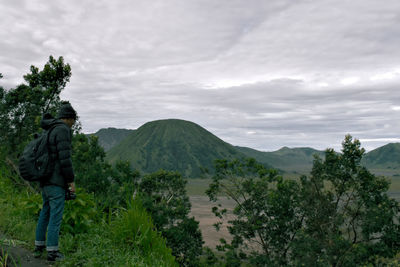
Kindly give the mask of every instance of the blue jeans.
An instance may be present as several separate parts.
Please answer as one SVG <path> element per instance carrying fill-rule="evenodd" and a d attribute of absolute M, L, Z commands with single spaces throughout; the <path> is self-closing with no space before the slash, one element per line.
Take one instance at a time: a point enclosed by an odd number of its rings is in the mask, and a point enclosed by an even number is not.
<path fill-rule="evenodd" d="M 62 220 L 63 213 L 65 200 L 65 189 L 58 186 L 51 185 L 49 186 L 44 186 L 42 190 L 43 206 L 42 210 L 41 210 L 36 230 L 35 246 L 46 246 L 46 231 L 47 233 L 47 251 L 58 251 L 58 247 L 59 233 Z"/>

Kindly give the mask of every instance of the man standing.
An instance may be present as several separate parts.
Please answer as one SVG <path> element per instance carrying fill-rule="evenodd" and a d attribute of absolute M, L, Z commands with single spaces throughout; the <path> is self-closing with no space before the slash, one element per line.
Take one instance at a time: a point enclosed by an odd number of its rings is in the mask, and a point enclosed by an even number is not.
<path fill-rule="evenodd" d="M 72 127 L 76 119 L 76 112 L 69 103 L 61 105 L 58 115 L 58 119 L 53 118 L 50 114 L 45 114 L 42 119 L 41 123 L 41 127 L 45 130 L 51 129 L 48 143 L 50 156 L 53 160 L 51 161 L 54 169 L 49 178 L 41 182 L 43 205 L 38 222 L 36 230 L 35 249 L 34 256 L 39 258 L 47 247 L 47 261 L 57 261 L 62 260 L 64 256 L 59 251 L 58 243 L 60 229 L 64 207 L 66 190 L 70 190 L 75 193 L 74 174 L 71 157 L 71 151 Z M 46 241 L 46 231 L 47 233 L 47 244 Z"/>

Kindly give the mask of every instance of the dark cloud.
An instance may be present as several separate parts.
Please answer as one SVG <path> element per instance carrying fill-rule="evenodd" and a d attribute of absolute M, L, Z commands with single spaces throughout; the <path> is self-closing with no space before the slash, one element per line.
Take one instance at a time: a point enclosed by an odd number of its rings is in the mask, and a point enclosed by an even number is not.
<path fill-rule="evenodd" d="M 30 65 L 43 66 L 49 55 L 62 56 L 71 64 L 73 76 L 62 97 L 69 100 L 77 107 L 85 132 L 93 132 L 104 127 L 137 128 L 147 121 L 169 118 L 178 118 L 194 121 L 230 143 L 265 150 L 273 150 L 285 146 L 310 146 L 320 149 L 331 147 L 339 148 L 345 134 L 349 133 L 362 140 L 365 147 L 369 149 L 397 140 L 400 126 L 397 119 L 400 112 L 400 95 L 398 91 L 400 84 L 400 27 L 400 3 L 396 0 L 389 0 L 383 3 L 371 0 L 339 1 L 265 1 L 261 0 L 197 1 L 85 1 L 73 0 L 69 1 L 8 0 L 0 2 L 0 71 L 4 76 L 0 83 L 8 89 L 23 81 L 22 76 L 28 72 Z"/>

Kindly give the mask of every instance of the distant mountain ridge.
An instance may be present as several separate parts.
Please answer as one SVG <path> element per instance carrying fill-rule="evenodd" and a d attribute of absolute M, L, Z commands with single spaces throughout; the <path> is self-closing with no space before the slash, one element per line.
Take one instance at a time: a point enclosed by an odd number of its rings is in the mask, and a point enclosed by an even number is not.
<path fill-rule="evenodd" d="M 295 172 L 306 173 L 311 170 L 314 158 L 314 153 L 322 157 L 324 156 L 324 151 L 319 151 L 312 148 L 305 147 L 303 148 L 293 148 L 283 147 L 277 151 L 271 152 L 264 152 L 249 148 L 245 147 L 239 147 L 235 147 L 241 152 L 250 157 L 254 158 L 258 161 L 262 163 L 266 163 L 276 168 L 289 172 Z"/>
<path fill-rule="evenodd" d="M 106 152 L 118 144 L 124 139 L 131 133 L 136 130 L 120 129 L 115 128 L 109 127 L 111 128 L 105 128 L 101 129 L 95 133 L 93 134 L 89 134 L 90 137 L 90 135 L 94 135 L 98 137 L 100 146 L 102 146 Z"/>
<path fill-rule="evenodd" d="M 292 148 L 284 147 L 274 152 L 264 152 L 245 147 L 233 146 L 227 143 L 200 126 L 192 122 L 173 119 L 148 122 L 136 130 L 109 128 L 100 130 L 93 134 L 99 137 L 99 142 L 107 152 L 107 159 L 112 162 L 120 159 L 130 161 L 132 166 L 144 172 L 152 172 L 161 168 L 169 170 L 176 170 L 189 177 L 198 177 L 202 174 L 203 168 L 213 171 L 213 163 L 214 159 L 229 158 L 251 157 L 264 164 L 288 172 L 306 174 L 310 172 L 313 164 L 314 154 L 324 157 L 324 152 L 307 147 L 299 148 Z M 386 170 L 390 170 L 389 175 L 400 175 L 400 143 L 391 143 L 376 149 L 365 154 L 362 161 L 363 165 L 370 169 L 378 170 L 378 174 L 388 174 Z"/>

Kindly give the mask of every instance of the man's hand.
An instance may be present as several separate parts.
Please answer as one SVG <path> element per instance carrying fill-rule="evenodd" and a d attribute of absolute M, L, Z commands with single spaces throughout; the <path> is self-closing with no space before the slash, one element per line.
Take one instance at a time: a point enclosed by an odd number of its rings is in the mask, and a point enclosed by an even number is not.
<path fill-rule="evenodd" d="M 76 191 L 75 187 L 75 183 L 73 182 L 68 184 L 70 188 L 71 192 L 75 193 Z"/>

